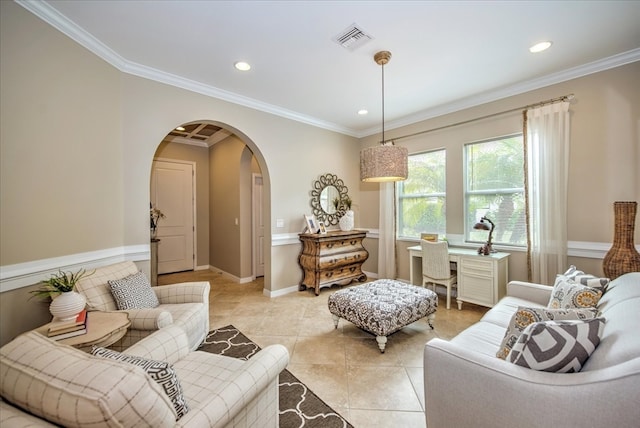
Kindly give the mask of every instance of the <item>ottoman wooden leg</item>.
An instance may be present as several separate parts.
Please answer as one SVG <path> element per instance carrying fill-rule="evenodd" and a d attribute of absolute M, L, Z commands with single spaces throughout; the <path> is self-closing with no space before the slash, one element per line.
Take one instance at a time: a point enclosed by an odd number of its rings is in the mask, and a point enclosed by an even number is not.
<path fill-rule="evenodd" d="M 385 336 L 376 336 L 376 340 L 381 351 L 381 353 L 384 353 L 385 347 L 386 347 L 387 337 Z"/>
<path fill-rule="evenodd" d="M 427 321 L 432 330 L 434 329 L 433 322 L 435 319 L 435 314 L 431 314 L 427 316 Z"/>
<path fill-rule="evenodd" d="M 335 328 L 336 330 L 338 327 L 339 320 L 340 318 L 336 315 L 332 314 L 332 316 Z"/>

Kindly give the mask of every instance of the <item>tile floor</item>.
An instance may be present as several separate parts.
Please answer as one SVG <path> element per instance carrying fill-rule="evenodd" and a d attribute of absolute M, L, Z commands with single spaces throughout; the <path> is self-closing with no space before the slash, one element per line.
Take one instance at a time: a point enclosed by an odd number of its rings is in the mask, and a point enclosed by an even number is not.
<path fill-rule="evenodd" d="M 210 320 L 212 329 L 232 324 L 261 347 L 276 343 L 286 346 L 290 354 L 289 370 L 328 404 L 353 424 L 355 428 L 425 427 L 422 359 L 424 344 L 434 337 L 449 339 L 479 319 L 488 309 L 466 303 L 461 312 L 454 307 L 447 311 L 442 294 L 432 331 L 424 318 L 391 335 L 384 354 L 380 353 L 374 336 L 341 319 L 336 330 L 327 306 L 327 298 L 340 287 L 323 288 L 317 297 L 311 289 L 271 299 L 263 295 L 263 278 L 247 284 L 234 283 L 211 271 L 198 271 L 162 275 L 157 279 L 160 285 L 177 282 L 206 280 L 211 283 L 210 304 Z"/>

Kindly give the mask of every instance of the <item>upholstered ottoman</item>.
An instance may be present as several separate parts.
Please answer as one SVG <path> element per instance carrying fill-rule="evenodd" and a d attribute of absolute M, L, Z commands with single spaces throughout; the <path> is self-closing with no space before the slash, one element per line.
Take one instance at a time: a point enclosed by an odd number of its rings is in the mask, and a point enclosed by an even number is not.
<path fill-rule="evenodd" d="M 406 326 L 426 316 L 429 326 L 433 329 L 433 321 L 438 302 L 437 294 L 428 289 L 394 280 L 382 279 L 338 291 L 329 296 L 328 303 L 329 310 L 333 316 L 336 329 L 340 318 L 346 319 L 362 329 L 376 335 L 376 339 L 381 352 L 384 352 L 388 336 Z"/>

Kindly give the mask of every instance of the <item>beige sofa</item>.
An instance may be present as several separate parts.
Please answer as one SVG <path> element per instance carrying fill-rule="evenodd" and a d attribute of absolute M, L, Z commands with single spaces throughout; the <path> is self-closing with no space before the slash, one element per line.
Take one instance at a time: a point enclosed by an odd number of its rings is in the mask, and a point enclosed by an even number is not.
<path fill-rule="evenodd" d="M 449 341 L 434 339 L 426 344 L 424 352 L 424 379 L 426 420 L 428 428 L 461 427 L 481 428 L 486 427 L 606 427 L 627 428 L 640 426 L 640 295 L 640 273 L 630 273 L 613 280 L 596 306 L 606 320 L 603 328 L 601 341 L 580 372 L 563 374 L 532 370 L 495 357 L 512 315 L 519 306 L 545 307 L 550 299 L 551 287 L 523 282 L 508 283 L 507 295 L 478 322 Z"/>
<path fill-rule="evenodd" d="M 145 337 L 164 327 L 174 324 L 183 328 L 188 337 L 189 348 L 194 351 L 202 342 L 209 331 L 209 300 L 210 286 L 209 282 L 190 282 L 154 287 L 152 288 L 160 303 L 156 308 L 136 309 L 126 309 L 131 324 L 125 336 L 109 348 L 121 351 L 126 349 Z M 137 273 L 140 269 L 131 261 L 125 261 L 98 268 L 90 275 L 83 278 L 76 286 L 78 292 L 85 296 L 88 310 L 114 311 L 118 309 L 108 284 L 108 280 L 119 280 Z"/>
<path fill-rule="evenodd" d="M 161 329 L 144 338 L 125 351 L 126 354 L 172 363 L 190 411 L 176 421 L 176 412 L 166 393 L 142 368 L 123 362 L 97 357 L 51 340 L 35 332 L 24 333 L 0 349 L 0 427 L 64 426 L 69 427 L 225 427 L 278 428 L 278 375 L 287 366 L 289 358 L 286 348 L 280 345 L 266 347 L 247 361 L 217 355 L 200 351 L 190 351 L 187 336 L 180 327 L 173 325 Z"/>

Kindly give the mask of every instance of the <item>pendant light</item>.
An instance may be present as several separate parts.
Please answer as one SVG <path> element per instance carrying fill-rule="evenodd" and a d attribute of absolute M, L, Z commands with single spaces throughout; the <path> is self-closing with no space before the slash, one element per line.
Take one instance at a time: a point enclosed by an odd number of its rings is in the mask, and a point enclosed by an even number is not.
<path fill-rule="evenodd" d="M 382 67 L 382 140 L 380 145 L 363 149 L 360 154 L 360 173 L 361 181 L 368 182 L 390 182 L 406 180 L 408 173 L 408 150 L 404 147 L 395 146 L 394 141 L 385 141 L 384 116 L 384 65 L 388 63 L 391 57 L 391 53 L 387 51 L 382 51 L 374 54 L 374 61 Z"/>

